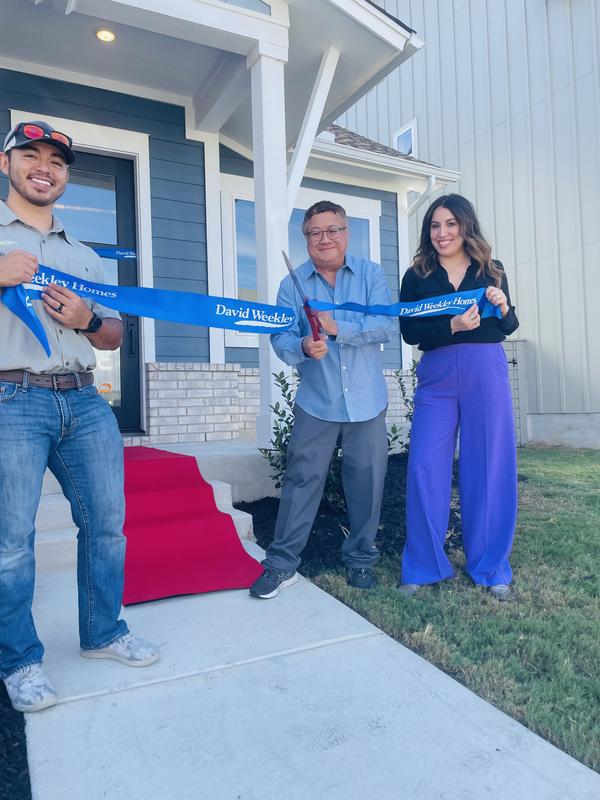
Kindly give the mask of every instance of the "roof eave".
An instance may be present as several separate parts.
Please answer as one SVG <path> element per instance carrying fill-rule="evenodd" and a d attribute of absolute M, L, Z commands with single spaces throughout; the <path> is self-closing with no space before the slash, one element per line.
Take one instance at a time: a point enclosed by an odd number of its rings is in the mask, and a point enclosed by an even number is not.
<path fill-rule="evenodd" d="M 340 164 L 345 163 L 351 166 L 362 166 L 384 173 L 391 174 L 401 177 L 423 178 L 434 177 L 441 183 L 452 183 L 460 181 L 461 173 L 424 162 L 418 162 L 400 156 L 396 157 L 326 141 L 316 140 L 311 151 L 311 157 L 333 161 Z"/>

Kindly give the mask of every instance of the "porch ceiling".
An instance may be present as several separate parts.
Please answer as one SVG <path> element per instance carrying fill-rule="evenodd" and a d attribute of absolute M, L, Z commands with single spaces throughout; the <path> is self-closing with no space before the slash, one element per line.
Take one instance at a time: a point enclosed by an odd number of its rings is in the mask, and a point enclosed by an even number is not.
<path fill-rule="evenodd" d="M 258 39 L 267 53 L 284 57 L 288 45 L 286 71 L 286 127 L 289 146 L 296 142 L 324 50 L 333 45 L 341 54 L 322 118 L 320 130 L 346 110 L 361 95 L 421 46 L 419 39 L 364 0 L 275 0 L 271 17 L 214 0 L 94 0 L 2 0 L 4 25 L 0 26 L 0 66 L 46 74 L 74 82 L 100 86 L 186 105 L 193 114 L 187 123 L 201 130 L 219 131 L 242 149 L 252 150 L 250 79 L 245 57 L 253 51 Z M 100 26 L 110 27 L 118 37 L 112 45 L 102 45 L 93 34 Z"/>

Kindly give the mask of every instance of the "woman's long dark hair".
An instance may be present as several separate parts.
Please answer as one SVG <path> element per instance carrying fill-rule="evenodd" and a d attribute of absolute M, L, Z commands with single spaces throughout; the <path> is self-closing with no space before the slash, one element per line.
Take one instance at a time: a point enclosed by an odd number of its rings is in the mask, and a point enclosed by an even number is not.
<path fill-rule="evenodd" d="M 433 273 L 438 265 L 438 254 L 431 241 L 431 224 L 433 215 L 436 209 L 440 207 L 448 209 L 456 219 L 460 227 L 461 234 L 464 239 L 464 249 L 474 263 L 478 265 L 477 276 L 486 275 L 491 279 L 498 288 L 501 284 L 502 272 L 491 259 L 491 247 L 484 237 L 473 206 L 466 198 L 458 194 L 448 194 L 438 198 L 430 205 L 423 219 L 419 246 L 415 255 L 412 266 L 415 272 L 421 277 L 427 277 Z"/>

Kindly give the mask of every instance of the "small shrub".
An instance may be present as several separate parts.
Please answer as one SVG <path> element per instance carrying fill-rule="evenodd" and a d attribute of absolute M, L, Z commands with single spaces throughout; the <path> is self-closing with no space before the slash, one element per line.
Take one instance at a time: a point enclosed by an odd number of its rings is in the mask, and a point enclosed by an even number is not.
<path fill-rule="evenodd" d="M 278 402 L 270 406 L 275 418 L 272 431 L 271 448 L 260 448 L 260 453 L 267 459 L 272 470 L 271 476 L 277 489 L 281 488 L 287 465 L 287 451 L 293 427 L 294 415 L 293 411 L 295 392 L 284 372 L 273 373 L 275 385 L 279 388 L 283 402 Z"/>

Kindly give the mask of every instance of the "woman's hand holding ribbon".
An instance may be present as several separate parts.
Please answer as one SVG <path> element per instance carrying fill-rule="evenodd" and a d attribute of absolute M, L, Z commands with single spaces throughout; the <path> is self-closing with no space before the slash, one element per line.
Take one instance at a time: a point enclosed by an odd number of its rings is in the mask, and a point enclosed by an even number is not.
<path fill-rule="evenodd" d="M 508 313 L 509 309 L 506 296 L 502 289 L 490 285 L 486 290 L 485 297 L 493 306 L 498 306 L 503 317 L 505 317 Z"/>
<path fill-rule="evenodd" d="M 480 315 L 478 306 L 475 302 L 462 314 L 453 316 L 451 319 L 450 324 L 452 334 L 462 331 L 469 331 L 478 328 L 480 324 Z"/>

